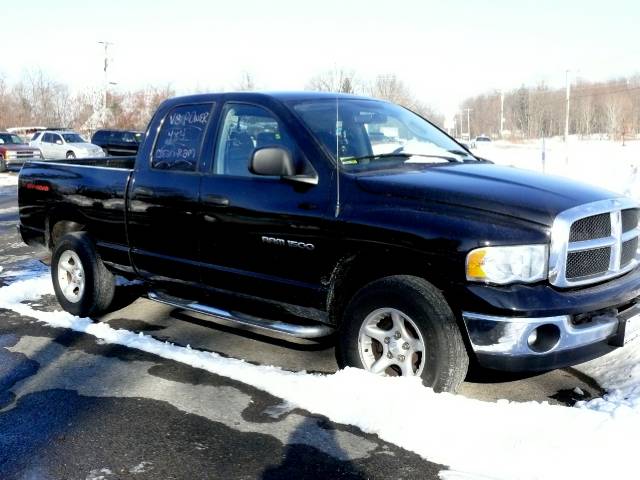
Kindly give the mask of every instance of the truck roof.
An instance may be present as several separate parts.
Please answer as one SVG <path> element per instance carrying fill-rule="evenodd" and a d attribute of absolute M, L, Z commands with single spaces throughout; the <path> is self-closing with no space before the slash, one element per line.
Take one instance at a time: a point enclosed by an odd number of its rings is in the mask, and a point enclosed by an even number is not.
<path fill-rule="evenodd" d="M 250 100 L 269 99 L 273 99 L 281 101 L 294 101 L 318 99 L 324 98 L 331 99 L 337 98 L 352 99 L 371 99 L 373 98 L 362 96 L 342 93 L 326 92 L 302 91 L 280 91 L 276 92 L 227 92 L 198 94 L 171 98 L 167 101 L 171 103 L 202 102 L 220 100 L 234 99 L 252 101 Z"/>

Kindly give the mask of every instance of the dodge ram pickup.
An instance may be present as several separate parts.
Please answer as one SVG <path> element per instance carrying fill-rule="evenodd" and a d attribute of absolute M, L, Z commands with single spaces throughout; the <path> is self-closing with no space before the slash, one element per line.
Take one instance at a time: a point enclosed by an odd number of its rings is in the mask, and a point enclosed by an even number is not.
<path fill-rule="evenodd" d="M 339 94 L 299 93 L 262 94 L 245 92 L 188 96 L 164 101 L 151 120 L 137 156 L 25 163 L 19 178 L 20 233 L 25 242 L 52 250 L 51 275 L 57 299 L 64 309 L 79 316 L 96 316 L 108 309 L 114 297 L 115 274 L 142 280 L 148 298 L 253 330 L 309 339 L 334 336 L 339 367 L 354 366 L 379 374 L 421 377 L 424 384 L 438 391 L 454 391 L 464 379 L 470 361 L 492 369 L 539 371 L 577 364 L 623 346 L 631 328 L 637 328 L 640 271 L 637 267 L 639 206 L 631 199 L 575 181 L 497 165 L 478 158 L 425 119 L 400 106 L 374 99 Z"/>

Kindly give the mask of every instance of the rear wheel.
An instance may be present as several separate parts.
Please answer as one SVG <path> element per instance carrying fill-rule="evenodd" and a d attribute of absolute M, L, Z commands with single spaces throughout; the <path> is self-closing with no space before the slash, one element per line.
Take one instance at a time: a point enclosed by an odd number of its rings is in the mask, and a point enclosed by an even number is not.
<path fill-rule="evenodd" d="M 112 273 L 108 271 L 96 251 L 93 243 L 87 232 L 75 232 L 68 234 L 61 238 L 54 248 L 51 265 L 51 271 L 54 290 L 58 301 L 65 310 L 75 315 L 86 317 L 86 316 L 97 315 L 107 310 L 113 299 L 115 291 L 115 279 Z"/>
<path fill-rule="evenodd" d="M 362 368 L 377 374 L 396 376 L 419 376 L 424 384 L 438 391 L 455 391 L 464 380 L 467 371 L 469 359 L 458 327 L 453 314 L 441 293 L 432 285 L 423 279 L 411 276 L 391 276 L 372 282 L 357 293 L 345 310 L 336 352 L 338 363 L 341 368 L 348 366 Z"/>
<path fill-rule="evenodd" d="M 76 157 L 75 153 L 71 151 L 69 152 L 67 152 L 66 157 L 68 159 L 75 159 Z"/>

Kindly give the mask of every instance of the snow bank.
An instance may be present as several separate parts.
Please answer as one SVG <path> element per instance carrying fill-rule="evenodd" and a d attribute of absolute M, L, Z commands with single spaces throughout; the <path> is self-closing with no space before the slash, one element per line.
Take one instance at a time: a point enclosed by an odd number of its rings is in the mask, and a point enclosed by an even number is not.
<path fill-rule="evenodd" d="M 13 186 L 17 186 L 18 184 L 18 175 L 10 173 L 1 173 L 0 176 L 0 187 Z"/>
<path fill-rule="evenodd" d="M 602 187 L 617 193 L 631 196 L 640 200 L 640 141 L 626 142 L 623 147 L 622 142 L 590 140 L 580 140 L 572 136 L 566 145 L 560 138 L 533 141 L 517 144 L 501 141 L 478 144 L 478 148 L 474 149 L 475 154 L 499 164 L 508 165 L 567 177 Z M 545 158 L 544 165 L 542 159 L 543 150 Z"/>
<path fill-rule="evenodd" d="M 50 277 L 41 273 L 0 288 L 0 308 L 9 309 L 57 328 L 68 328 L 92 335 L 104 342 L 128 346 L 180 362 L 257 387 L 292 404 L 340 423 L 354 425 L 434 462 L 450 466 L 452 470 L 441 473 L 444 479 L 566 479 L 631 478 L 640 466 L 635 440 L 640 427 L 637 389 L 625 394 L 637 393 L 616 403 L 616 396 L 602 400 L 616 408 L 604 409 L 595 400 L 576 409 L 544 403 L 485 402 L 448 394 L 436 394 L 411 377 L 382 378 L 357 369 L 346 369 L 331 375 L 309 374 L 305 372 L 289 372 L 273 366 L 256 366 L 240 360 L 162 342 L 144 334 L 113 328 L 107 324 L 76 317 L 62 311 L 50 312 L 37 311 L 23 301 L 34 301 L 44 295 L 53 293 Z M 638 385 L 640 370 L 632 368 L 640 355 L 640 340 L 636 339 L 621 352 L 613 364 L 622 371 L 627 385 Z"/>

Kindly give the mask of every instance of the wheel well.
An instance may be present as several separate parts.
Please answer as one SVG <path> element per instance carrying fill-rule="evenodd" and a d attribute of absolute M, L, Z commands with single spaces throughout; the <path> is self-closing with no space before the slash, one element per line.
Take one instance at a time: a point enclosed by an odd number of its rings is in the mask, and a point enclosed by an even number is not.
<path fill-rule="evenodd" d="M 424 279 L 436 285 L 439 281 L 436 277 L 432 278 L 429 274 L 432 269 L 432 262 L 430 258 L 422 254 L 384 250 L 380 252 L 364 252 L 344 257 L 338 262 L 331 275 L 329 282 L 329 291 L 327 301 L 327 310 L 332 323 L 339 324 L 342 313 L 355 293 L 370 282 L 390 275 L 413 275 Z"/>
<path fill-rule="evenodd" d="M 82 231 L 86 228 L 82 224 L 71 220 L 64 220 L 60 219 L 58 220 L 50 218 L 49 221 L 49 227 L 48 231 L 49 235 L 47 243 L 50 248 L 53 248 L 60 238 L 69 233 L 74 232 Z"/>
<path fill-rule="evenodd" d="M 65 155 L 68 156 L 70 154 L 75 155 L 75 152 L 71 150 L 67 151 Z"/>

